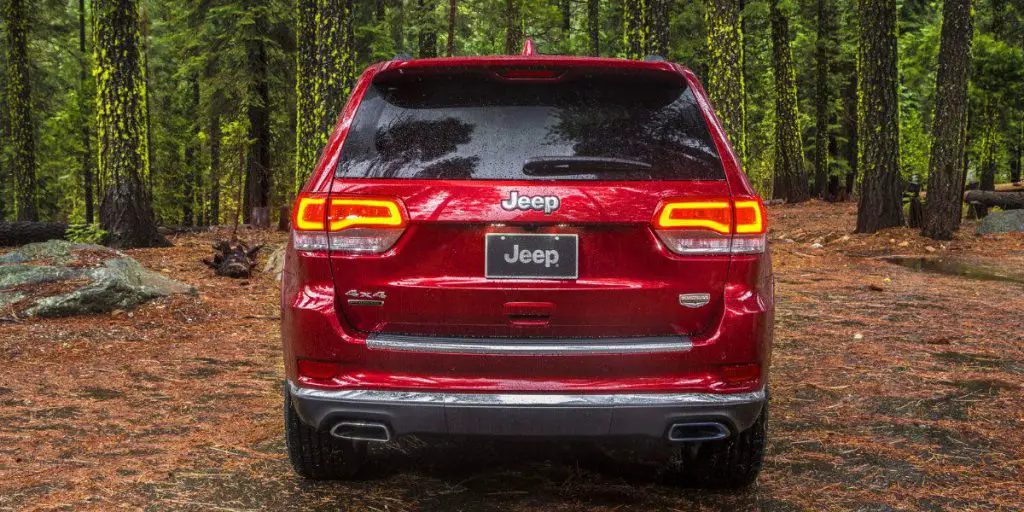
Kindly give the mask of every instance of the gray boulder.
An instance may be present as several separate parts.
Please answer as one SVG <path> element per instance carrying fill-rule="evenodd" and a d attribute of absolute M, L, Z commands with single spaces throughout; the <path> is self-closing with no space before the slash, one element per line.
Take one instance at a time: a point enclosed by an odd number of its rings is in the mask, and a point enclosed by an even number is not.
<path fill-rule="evenodd" d="M 43 243 L 27 245 L 0 257 L 0 306 L 21 311 L 25 314 L 45 317 L 107 312 L 117 309 L 130 309 L 152 299 L 178 293 L 196 293 L 194 288 L 144 268 L 137 261 L 118 251 L 91 244 L 75 244 L 63 241 L 51 241 Z M 55 286 L 47 295 L 46 288 L 36 288 L 35 284 L 68 281 L 67 287 Z"/>
<path fill-rule="evenodd" d="M 976 229 L 976 234 L 1006 233 L 1015 232 L 1024 232 L 1024 210 L 1009 210 L 991 213 L 981 221 Z"/>

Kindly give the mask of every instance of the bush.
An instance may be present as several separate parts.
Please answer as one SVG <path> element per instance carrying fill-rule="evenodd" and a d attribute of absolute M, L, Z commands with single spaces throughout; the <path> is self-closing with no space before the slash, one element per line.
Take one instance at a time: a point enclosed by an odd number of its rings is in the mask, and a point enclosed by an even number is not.
<path fill-rule="evenodd" d="M 100 227 L 96 222 L 92 224 L 77 224 L 69 225 L 65 232 L 65 236 L 69 241 L 81 243 L 103 244 L 107 237 L 108 233 Z"/>

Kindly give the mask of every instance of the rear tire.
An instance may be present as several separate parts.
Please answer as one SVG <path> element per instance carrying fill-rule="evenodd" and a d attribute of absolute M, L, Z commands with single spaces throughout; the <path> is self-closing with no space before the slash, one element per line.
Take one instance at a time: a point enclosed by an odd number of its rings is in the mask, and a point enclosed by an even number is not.
<path fill-rule="evenodd" d="M 669 478 L 675 485 L 716 489 L 737 489 L 746 487 L 754 483 L 762 467 L 767 438 L 768 403 L 766 401 L 759 416 L 754 425 L 740 433 L 722 441 L 706 442 L 695 445 L 677 447 L 669 472 Z"/>
<path fill-rule="evenodd" d="M 328 480 L 349 479 L 355 476 L 364 464 L 367 450 L 366 443 L 335 438 L 328 432 L 320 431 L 304 423 L 291 405 L 290 394 L 286 387 L 284 397 L 284 413 L 286 441 L 289 459 L 296 473 L 306 478 L 314 480 Z"/>

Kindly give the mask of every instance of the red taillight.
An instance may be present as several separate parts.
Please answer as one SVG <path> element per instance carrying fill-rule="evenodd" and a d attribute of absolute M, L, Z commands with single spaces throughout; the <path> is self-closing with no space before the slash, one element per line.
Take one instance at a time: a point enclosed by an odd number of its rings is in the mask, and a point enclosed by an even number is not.
<path fill-rule="evenodd" d="M 312 194 L 302 193 L 297 200 L 293 215 L 293 237 L 296 250 L 325 250 L 329 248 L 333 251 L 371 254 L 383 252 L 392 246 L 402 233 L 409 220 L 399 200 L 387 198 L 348 196 L 328 197 L 324 194 Z"/>
<path fill-rule="evenodd" d="M 763 252 L 766 244 L 766 228 L 764 206 L 757 197 L 737 198 L 713 198 L 666 200 L 660 205 L 653 220 L 656 233 L 671 251 L 680 254 L 746 254 Z"/>
<path fill-rule="evenodd" d="M 753 363 L 749 364 L 729 365 L 721 367 L 722 380 L 727 384 L 736 384 L 754 381 L 760 379 L 761 369 L 760 364 Z"/>
<path fill-rule="evenodd" d="M 316 381 L 329 381 L 341 373 L 342 368 L 340 363 L 319 361 L 301 359 L 297 361 L 298 375 L 300 379 L 310 379 Z"/>

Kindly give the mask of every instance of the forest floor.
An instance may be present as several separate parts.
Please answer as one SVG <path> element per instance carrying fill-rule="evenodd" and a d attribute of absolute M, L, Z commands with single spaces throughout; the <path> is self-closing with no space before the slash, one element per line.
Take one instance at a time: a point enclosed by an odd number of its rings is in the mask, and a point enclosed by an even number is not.
<path fill-rule="evenodd" d="M 262 273 L 247 281 L 218 278 L 200 262 L 216 233 L 176 236 L 172 248 L 128 251 L 145 265 L 198 287 L 199 295 L 157 300 L 131 312 L 61 319 L 32 319 L 0 325 L 0 509 L 371 510 L 845 510 L 1021 510 L 1024 493 L 1024 235 L 974 237 L 971 224 L 950 243 L 931 242 L 904 228 L 873 235 L 854 235 L 855 205 L 814 203 L 771 208 L 773 256 L 777 277 L 777 322 L 771 380 L 770 448 L 759 484 L 739 493 L 678 489 L 660 482 L 656 468 L 643 462 L 642 450 L 617 450 L 564 444 L 457 441 L 428 444 L 413 438 L 373 450 L 370 466 L 361 480 L 348 483 L 310 483 L 293 475 L 284 453 L 281 413 L 282 361 L 279 346 L 277 281 Z M 943 257 L 923 266 L 969 273 L 970 277 L 918 271 L 886 260 L 893 255 Z M 281 243 L 284 234 L 246 233 L 255 242 Z"/>

